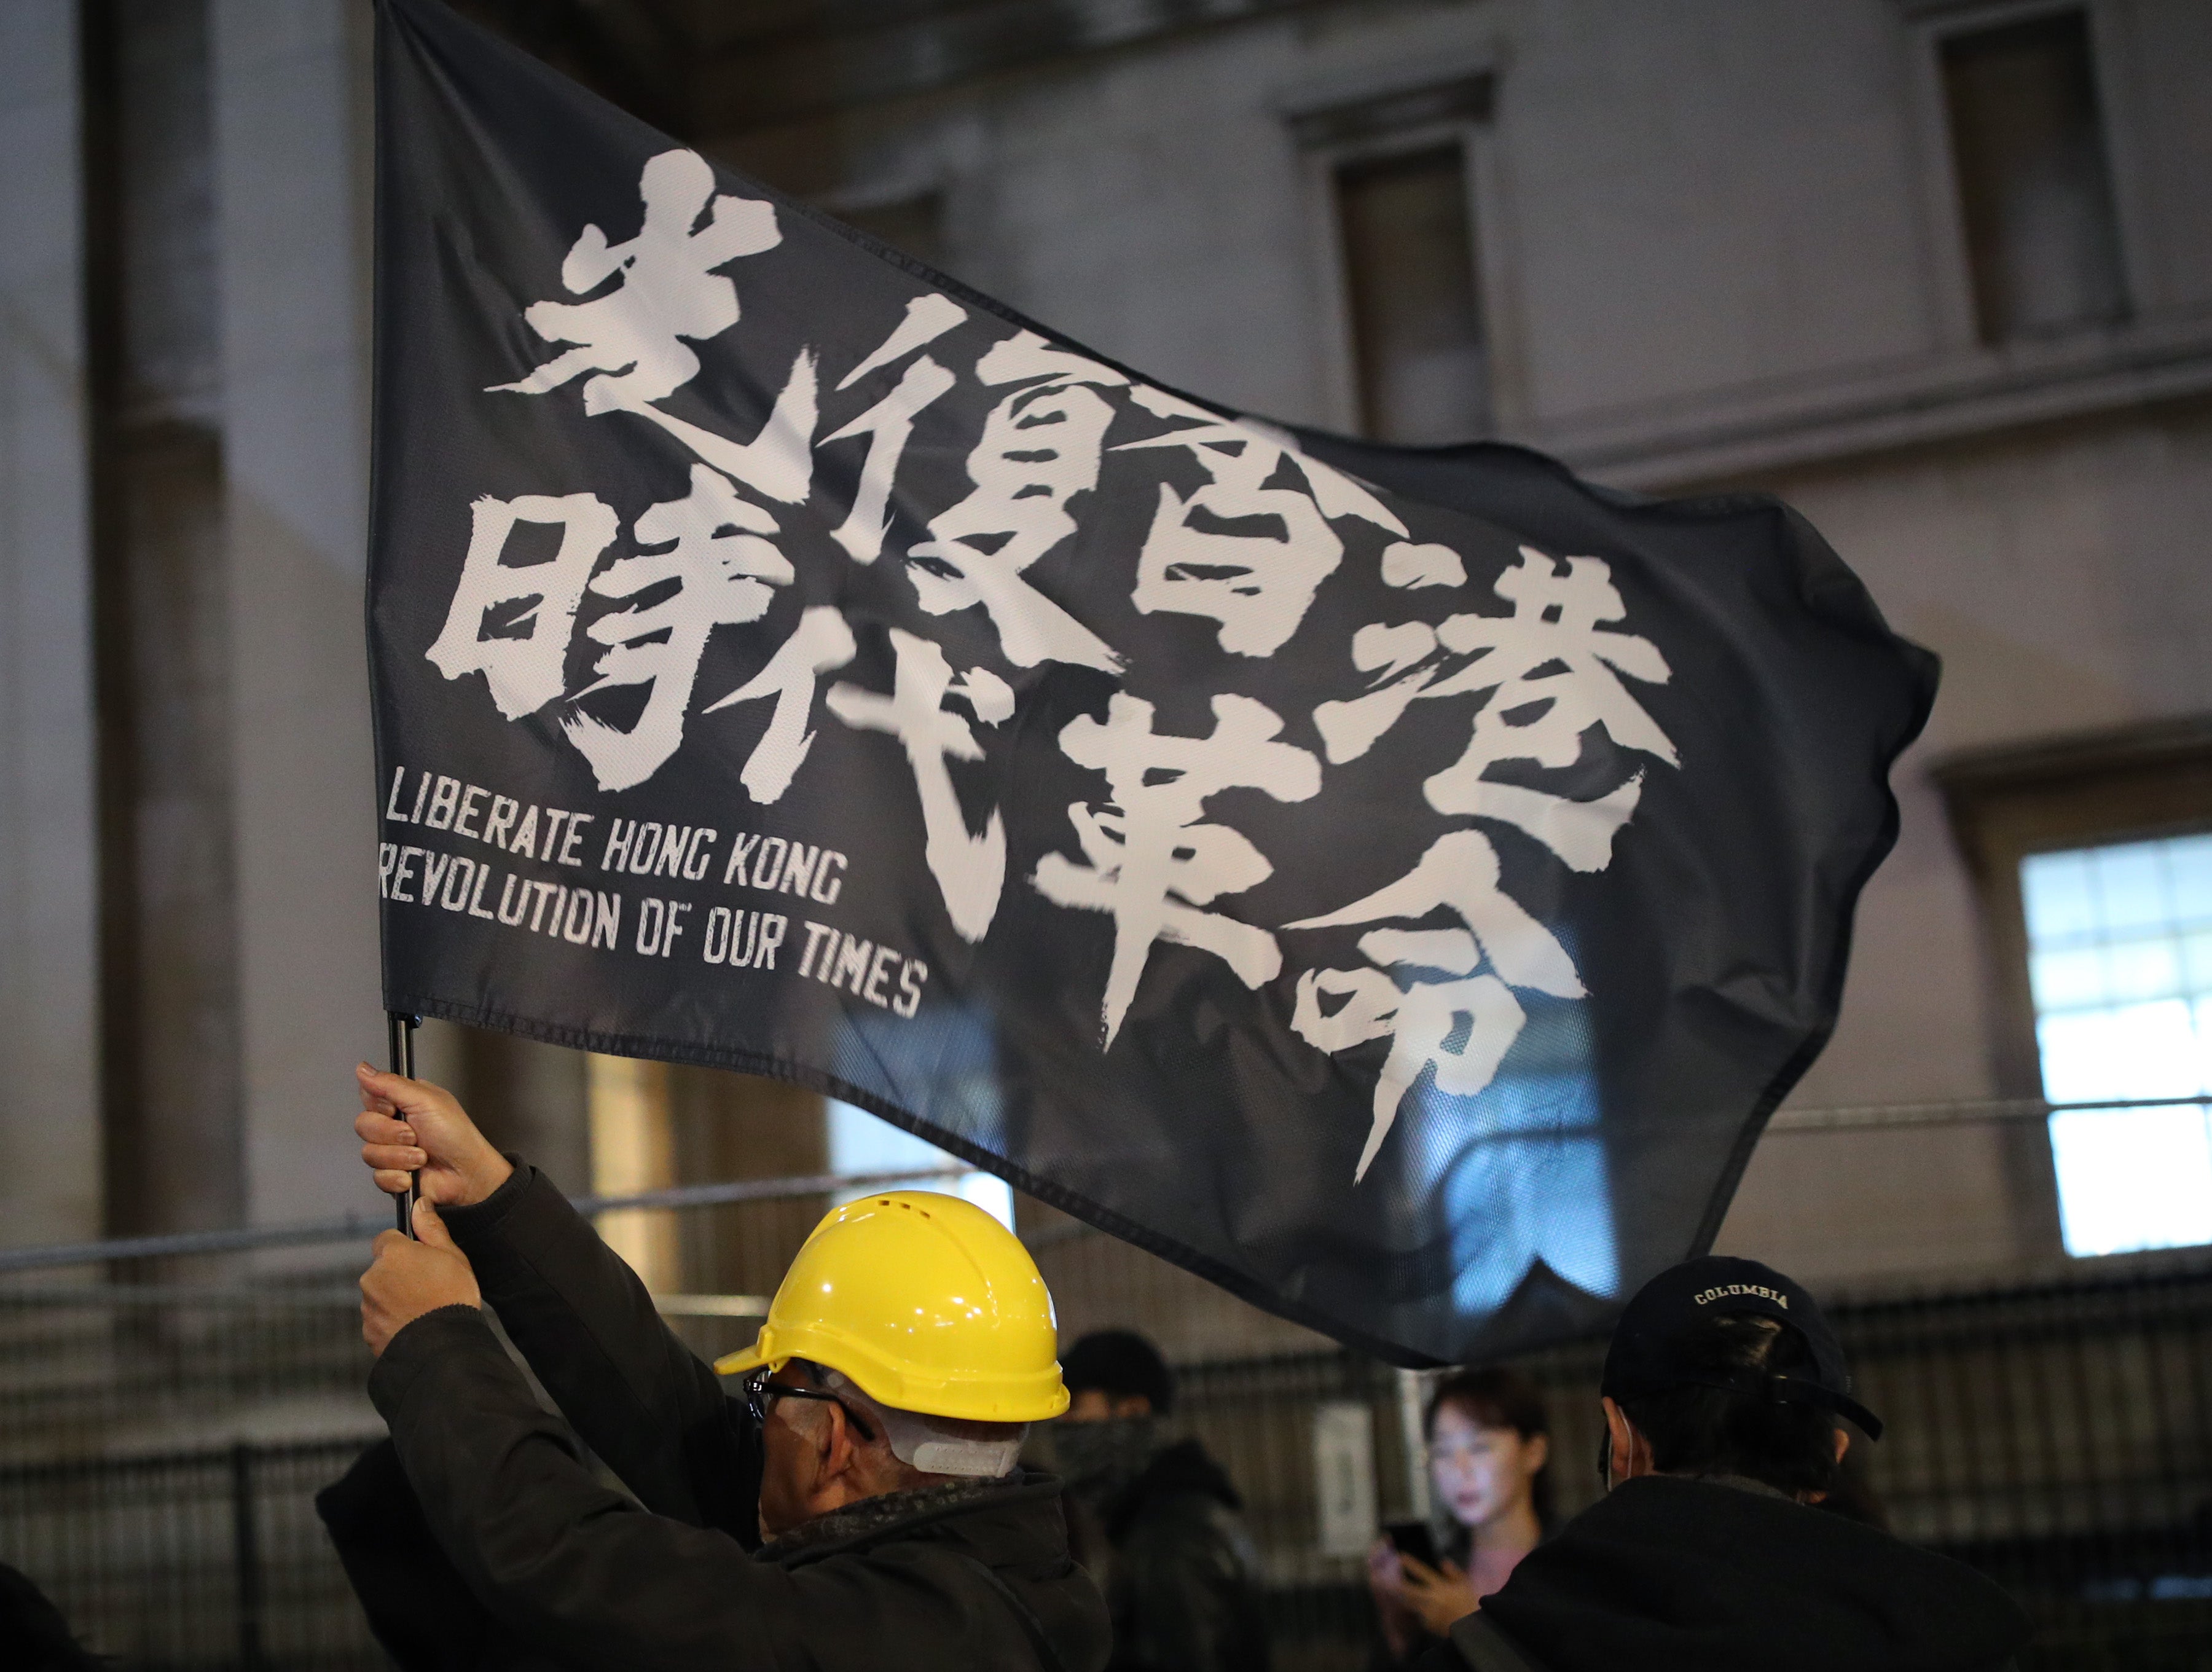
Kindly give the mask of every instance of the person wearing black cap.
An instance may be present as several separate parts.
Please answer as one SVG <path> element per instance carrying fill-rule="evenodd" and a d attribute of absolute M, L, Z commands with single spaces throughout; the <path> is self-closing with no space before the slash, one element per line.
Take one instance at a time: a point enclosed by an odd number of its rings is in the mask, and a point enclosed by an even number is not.
<path fill-rule="evenodd" d="M 1223 1468 L 1196 1438 L 1169 1439 L 1159 1430 L 1175 1404 L 1174 1375 L 1153 1343 L 1135 1332 L 1116 1329 L 1088 1334 L 1061 1354 L 1061 1371 L 1072 1404 L 1054 1428 L 1054 1451 L 1069 1505 L 1071 1552 L 1106 1594 L 1115 1642 L 1107 1672 L 1267 1672 L 1269 1647 L 1257 1586 L 1258 1557 L 1239 1514 L 1243 1500 Z"/>
<path fill-rule="evenodd" d="M 1714 1256 L 1679 1265 L 1655 1277 L 1627 1304 L 1607 1353 L 1601 1392 L 1607 1428 L 1599 1461 L 1608 1493 L 1525 1558 L 1507 1581 L 1419 1663 L 1418 1672 L 1766 1672 L 1779 1666 L 1791 1672 L 2003 1672 L 2031 1632 L 2027 1617 L 1997 1586 L 1970 1568 L 1847 1517 L 1810 1511 L 1828 1490 L 1851 1438 L 1844 1421 L 1877 1441 L 1882 1423 L 1855 1399 L 1840 1346 L 1809 1292 L 1758 1262 Z"/>

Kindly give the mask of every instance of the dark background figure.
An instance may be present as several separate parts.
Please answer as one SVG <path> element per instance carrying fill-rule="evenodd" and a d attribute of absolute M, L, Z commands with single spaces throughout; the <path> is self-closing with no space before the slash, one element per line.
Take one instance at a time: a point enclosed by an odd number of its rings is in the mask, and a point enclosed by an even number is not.
<path fill-rule="evenodd" d="M 1436 1566 L 1401 1551 L 1388 1538 L 1378 1539 L 1369 1556 L 1369 1584 L 1376 1606 L 1382 1643 L 1379 1667 L 1406 1665 L 1441 1639 L 1456 1620 L 1476 1610 L 1480 1598 L 1502 1587 L 1521 1560 L 1540 1541 L 1549 1521 L 1550 1432 L 1542 1395 L 1527 1377 L 1507 1367 L 1491 1367 L 1456 1371 L 1437 1384 L 1426 1406 L 1424 1431 L 1434 1499 L 1452 1529 Z"/>
<path fill-rule="evenodd" d="M 1997 1672 L 2010 1666 L 2032 1632 L 2027 1617 L 1993 1582 L 1965 1565 L 1904 1542 L 1865 1521 L 1866 1505 L 1829 1514 L 1814 1507 L 1833 1493 L 1854 1433 L 1879 1441 L 1884 1425 L 1856 1401 L 1841 1347 L 1810 1292 L 1782 1274 L 1753 1261 L 1708 1256 L 1661 1272 L 1626 1306 L 1609 1347 L 1600 1392 L 1607 1427 L 1599 1460 L 1608 1493 L 1529 1554 L 1507 1583 L 1420 1659 L 1416 1672 L 1544 1669 L 1544 1672 L 1747 1672 L 1777 1667 L 1819 1667 L 1829 1672 Z"/>
<path fill-rule="evenodd" d="M 0 1665 L 13 1672 L 101 1672 L 108 1662 L 80 1645 L 58 1608 L 29 1578 L 13 1567 L 0 1564 Z"/>
<path fill-rule="evenodd" d="M 1242 1499 L 1223 1468 L 1196 1438 L 1168 1439 L 1162 1429 L 1176 1402 L 1174 1375 L 1152 1342 L 1133 1331 L 1109 1329 L 1085 1336 L 1062 1354 L 1062 1371 L 1072 1404 L 1054 1431 L 1054 1451 L 1068 1492 L 1072 1549 L 1106 1593 L 1115 1634 L 1109 1672 L 1266 1672 L 1269 1659 L 1255 1549 L 1241 1517 Z"/>

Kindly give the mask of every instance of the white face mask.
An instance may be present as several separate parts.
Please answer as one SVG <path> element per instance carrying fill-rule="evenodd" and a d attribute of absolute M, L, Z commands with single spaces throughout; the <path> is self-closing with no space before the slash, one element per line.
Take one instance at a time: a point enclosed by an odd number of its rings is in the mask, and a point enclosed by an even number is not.
<path fill-rule="evenodd" d="M 1028 1432 L 1027 1425 L 974 1422 L 896 1409 L 877 1402 L 840 1371 L 824 1366 L 821 1371 L 821 1386 L 852 1404 L 880 1426 L 895 1456 L 924 1473 L 970 1478 L 1000 1478 L 1014 1469 Z"/>

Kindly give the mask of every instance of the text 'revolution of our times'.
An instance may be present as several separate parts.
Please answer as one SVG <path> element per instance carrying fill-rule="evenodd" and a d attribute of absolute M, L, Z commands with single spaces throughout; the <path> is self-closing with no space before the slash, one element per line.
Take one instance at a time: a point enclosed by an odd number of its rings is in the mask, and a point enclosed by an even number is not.
<path fill-rule="evenodd" d="M 687 957 L 732 970 L 781 974 L 793 967 L 782 955 L 787 939 L 804 945 L 795 972 L 903 1017 L 917 1012 L 930 971 L 924 960 L 815 918 L 841 900 L 850 864 L 845 852 L 781 836 L 614 818 L 537 806 L 441 774 L 398 767 L 384 808 L 387 825 L 419 827 L 379 843 L 379 888 L 383 899 L 471 916 L 509 930 L 555 938 L 586 949 L 644 958 Z M 704 885 L 710 899 L 643 891 L 633 879 Z M 477 852 L 455 851 L 455 837 L 477 845 Z"/>

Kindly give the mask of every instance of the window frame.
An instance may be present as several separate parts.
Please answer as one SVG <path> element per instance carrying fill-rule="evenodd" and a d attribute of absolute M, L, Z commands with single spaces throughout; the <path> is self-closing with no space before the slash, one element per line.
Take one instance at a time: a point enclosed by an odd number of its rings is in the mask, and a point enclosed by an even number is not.
<path fill-rule="evenodd" d="M 2125 70 L 2131 43 L 2110 0 L 1900 0 L 1909 46 L 1907 93 L 1937 341 L 1940 349 L 2000 360 L 2016 351 L 2047 352 L 2049 344 L 2129 331 L 2157 310 L 2155 251 L 2149 246 L 2136 131 L 2131 118 L 2133 88 Z M 1980 337 L 1962 185 L 1959 177 L 1942 70 L 1942 48 L 1952 39 L 2065 13 L 2079 13 L 2084 18 L 2114 215 L 2120 275 L 2129 311 L 2118 321 L 2086 323 L 2055 335 L 1985 343 Z"/>
<path fill-rule="evenodd" d="M 1336 185 L 1340 168 L 1454 147 L 1462 159 L 1475 305 L 1486 356 L 1487 425 L 1482 440 L 1505 436 L 1521 426 L 1528 409 L 1515 303 L 1506 173 L 1498 133 L 1499 56 L 1494 46 L 1455 62 L 1405 66 L 1292 91 L 1272 101 L 1296 148 L 1305 207 L 1309 267 L 1321 328 L 1313 334 L 1320 350 L 1321 423 L 1350 435 L 1364 435 L 1358 357 Z M 1450 113 L 1422 115 L 1425 104 Z"/>
<path fill-rule="evenodd" d="M 1980 906 L 1990 1067 L 2000 1097 L 2037 1100 L 2045 1096 L 2020 865 L 2032 854 L 2212 832 L 2212 714 L 2154 722 L 2057 740 L 1968 751 L 1950 757 L 1931 770 Z M 2069 1259 L 2121 1256 L 2068 1256 L 2061 1238 L 2057 1173 L 2045 1122 L 2021 1122 L 2008 1129 L 2003 1158 L 2009 1183 L 2036 1238 L 2033 1254 Z"/>

